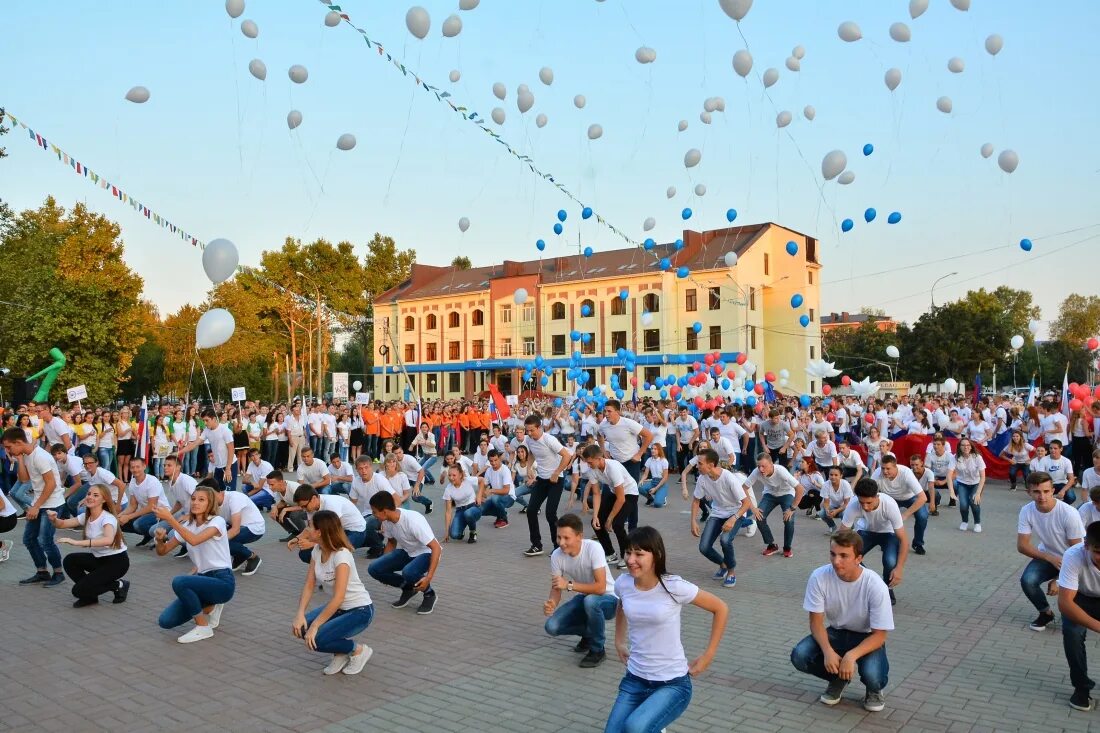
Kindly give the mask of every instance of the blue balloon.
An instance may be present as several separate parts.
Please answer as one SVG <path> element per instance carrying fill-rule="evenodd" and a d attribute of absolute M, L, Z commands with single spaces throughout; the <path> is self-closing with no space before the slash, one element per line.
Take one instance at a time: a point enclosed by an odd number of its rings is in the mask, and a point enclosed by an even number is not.
<path fill-rule="evenodd" d="M 749 392 L 753 391 L 755 386 L 755 382 L 751 379 L 746 379 L 744 385 L 744 389 Z"/>
<path fill-rule="evenodd" d="M 549 378 L 545 375 L 541 377 L 540 382 L 541 386 L 547 386 L 549 383 Z"/>
<path fill-rule="evenodd" d="M 580 332 L 576 330 L 570 331 L 570 336 L 571 340 L 575 341 L 580 340 L 581 336 Z M 578 354 L 580 352 L 575 352 Z"/>
<path fill-rule="evenodd" d="M 686 355 L 684 354 L 681 354 L 677 355 L 677 363 L 682 364 L 686 364 L 688 360 Z"/>
<path fill-rule="evenodd" d="M 633 372 L 636 370 L 636 366 L 635 362 L 629 360 L 629 357 L 624 366 L 627 372 Z"/>
<path fill-rule="evenodd" d="M 586 258 L 588 258 L 592 256 L 594 252 L 593 248 L 590 246 L 584 248 L 583 253 Z"/>
<path fill-rule="evenodd" d="M 557 211 L 557 217 L 560 223 L 566 221 L 567 217 L 567 213 L 564 209 Z"/>
<path fill-rule="evenodd" d="M 577 361 L 581 361 L 582 355 L 580 351 L 574 351 L 572 355 L 573 360 Z M 579 331 L 572 331 L 571 334 L 571 339 L 575 341 L 575 340 L 579 340 Z M 573 336 L 574 333 L 577 336 Z"/>
<path fill-rule="evenodd" d="M 624 289 L 620 291 L 619 295 L 620 299 L 624 301 L 628 299 L 629 297 L 629 291 L 626 289 Z"/>
<path fill-rule="evenodd" d="M 577 394 L 578 398 L 583 399 L 587 396 L 587 390 L 582 388 L 577 390 Z"/>
<path fill-rule="evenodd" d="M 655 241 L 651 238 L 647 238 L 643 244 L 644 250 L 648 251 L 652 250 L 655 246 Z"/>
<path fill-rule="evenodd" d="M 799 399 L 800 405 L 803 407 L 809 407 L 812 401 L 811 397 L 806 394 L 802 394 Z"/>
<path fill-rule="evenodd" d="M 700 333 L 704 327 L 701 323 L 697 321 L 693 323 L 692 328 L 695 333 Z"/>
<path fill-rule="evenodd" d="M 804 301 L 803 295 L 795 293 L 797 294 L 792 295 L 790 302 L 792 308 L 800 308 Z"/>
<path fill-rule="evenodd" d="M 539 251 L 543 251 L 545 249 L 546 245 L 545 241 L 539 238 L 536 242 L 536 247 Z"/>
<path fill-rule="evenodd" d="M 582 384 L 586 383 L 590 377 L 589 372 L 582 370 L 578 377 L 579 382 Z"/>
<path fill-rule="evenodd" d="M 591 208 L 586 206 L 582 210 L 582 219 L 588 220 L 591 217 L 593 212 Z"/>
<path fill-rule="evenodd" d="M 888 224 L 896 224 L 900 222 L 902 218 L 901 213 L 896 211 L 889 214 L 888 219 Z"/>
<path fill-rule="evenodd" d="M 584 304 L 581 308 L 580 312 L 581 312 L 582 317 L 587 317 L 592 315 L 592 309 L 590 305 Z"/>
<path fill-rule="evenodd" d="M 582 334 L 581 339 L 582 343 L 588 344 L 592 339 L 592 338 L 591 334 L 586 332 Z"/>
<path fill-rule="evenodd" d="M 660 398 L 663 400 L 668 398 L 668 390 L 666 389 L 661 389 L 659 393 Z"/>
<path fill-rule="evenodd" d="M 617 399 L 621 400 L 624 398 L 625 394 L 623 390 L 619 389 L 620 390 L 616 390 L 615 394 Z"/>
<path fill-rule="evenodd" d="M 873 208 L 869 208 L 865 210 L 864 217 L 867 223 L 873 222 L 877 215 L 877 211 Z"/>
<path fill-rule="evenodd" d="M 730 380 L 727 378 L 723 378 L 721 381 L 721 385 L 722 389 L 728 390 L 730 388 L 731 384 Z"/>
<path fill-rule="evenodd" d="M 542 355 L 538 354 L 535 358 L 535 364 L 539 366 L 540 366 L 544 363 L 544 359 Z"/>
<path fill-rule="evenodd" d="M 669 258 L 662 258 L 659 262 L 659 267 L 663 270 L 667 270 L 671 268 L 671 262 Z"/>
<path fill-rule="evenodd" d="M 677 277 L 682 279 L 688 277 L 690 273 L 690 269 L 686 266 L 681 266 L 677 268 Z"/>
<path fill-rule="evenodd" d="M 1025 238 L 1020 240 L 1020 245 L 1021 249 L 1026 252 L 1031 252 L 1033 245 L 1031 239 Z"/>
<path fill-rule="evenodd" d="M 841 224 L 842 232 L 849 232 L 854 226 L 854 222 L 850 219 L 844 219 Z"/>
<path fill-rule="evenodd" d="M 562 224 L 560 223 L 555 223 L 553 229 L 554 233 L 558 235 L 562 234 L 563 230 Z"/>
<path fill-rule="evenodd" d="M 798 244 L 792 240 L 786 244 L 786 251 L 789 255 L 793 256 L 798 253 Z"/>
<path fill-rule="evenodd" d="M 692 212 L 691 208 L 685 207 L 681 213 L 682 219 L 687 220 L 691 218 Z"/>
<path fill-rule="evenodd" d="M 745 399 L 745 404 L 752 408 L 757 404 L 757 399 L 754 395 L 750 395 Z"/>
<path fill-rule="evenodd" d="M 823 405 L 827 407 L 831 405 L 833 401 L 831 397 L 826 397 L 823 401 Z"/>
<path fill-rule="evenodd" d="M 804 314 L 799 317 L 799 322 L 802 327 L 808 327 L 810 320 L 808 315 Z"/>
<path fill-rule="evenodd" d="M 873 153 L 874 149 L 873 145 L 870 143 L 868 143 L 863 146 L 863 153 L 865 156 L 869 156 Z"/>
<path fill-rule="evenodd" d="M 626 351 L 624 347 L 619 347 L 616 351 L 616 355 L 619 360 L 624 359 L 626 355 Z M 612 374 L 612 379 L 617 379 L 616 375 Z"/>
<path fill-rule="evenodd" d="M 681 239 L 677 239 L 674 243 L 673 247 L 675 251 L 681 251 L 684 247 L 684 241 Z"/>
<path fill-rule="evenodd" d="M 559 397 L 554 399 L 553 404 L 555 408 L 559 408 L 561 407 L 563 403 L 562 399 Z"/>
<path fill-rule="evenodd" d="M 727 221 L 731 223 L 737 218 L 737 212 L 734 208 L 727 209 L 726 215 Z"/>

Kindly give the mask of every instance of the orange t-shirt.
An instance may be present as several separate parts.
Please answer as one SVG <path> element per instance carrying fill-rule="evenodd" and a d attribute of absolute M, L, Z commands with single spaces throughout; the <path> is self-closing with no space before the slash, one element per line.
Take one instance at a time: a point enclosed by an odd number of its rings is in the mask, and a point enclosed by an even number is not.
<path fill-rule="evenodd" d="M 379 435 L 380 427 L 380 422 L 378 413 L 374 409 L 363 410 L 361 414 L 364 424 L 364 430 L 366 435 Z"/>
<path fill-rule="evenodd" d="M 469 412 L 464 411 L 457 417 L 457 421 L 463 430 L 468 430 L 470 426 L 470 416 Z"/>
<path fill-rule="evenodd" d="M 437 413 L 434 413 L 428 416 L 429 425 L 433 428 L 437 428 L 442 425 L 443 419 L 441 415 Z"/>
<path fill-rule="evenodd" d="M 479 413 L 479 428 L 487 430 L 491 423 L 491 414 L 487 411 L 485 412 Z"/>
<path fill-rule="evenodd" d="M 379 417 L 380 433 L 380 438 L 393 438 L 399 424 L 399 417 L 391 411 L 383 412 Z"/>

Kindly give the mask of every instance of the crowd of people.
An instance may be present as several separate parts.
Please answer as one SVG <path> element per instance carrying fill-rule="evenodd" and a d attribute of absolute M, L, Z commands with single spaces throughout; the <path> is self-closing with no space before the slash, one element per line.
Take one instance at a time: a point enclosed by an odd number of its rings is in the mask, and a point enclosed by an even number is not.
<path fill-rule="evenodd" d="M 194 623 L 177 641 L 188 644 L 212 637 L 241 576 L 255 576 L 263 561 L 253 546 L 274 522 L 307 569 L 290 632 L 310 649 L 332 656 L 323 674 L 358 674 L 373 652 L 356 638 L 372 623 L 376 606 L 359 573 L 356 552 L 364 550 L 367 577 L 399 592 L 389 605 L 430 615 L 439 603 L 432 581 L 442 567 L 443 544 L 479 542 L 479 524 L 487 515 L 498 530 L 509 526 L 514 507 L 527 518 L 527 558 L 549 554 L 551 582 L 544 608 L 548 635 L 579 637 L 580 667 L 596 667 L 606 659 L 606 621 L 614 621 L 614 650 L 627 666 L 605 730 L 661 730 L 684 711 L 691 700 L 691 678 L 711 665 L 729 614 L 722 598 L 672 573 L 661 534 L 640 520 L 641 509 L 664 509 L 675 486 L 690 505 L 690 529 L 701 555 L 713 564 L 715 588 L 732 589 L 737 584 L 735 538 L 760 536 L 762 555 L 793 556 L 798 515 L 819 519 L 830 540 L 830 561 L 809 575 L 803 604 L 810 617 L 808 633 L 789 654 L 794 668 L 828 682 L 820 702 L 834 706 L 857 675 L 865 687 L 863 708 L 883 710 L 889 669 L 886 641 L 911 554 L 926 555 L 927 526 L 946 501 L 960 512 L 960 530 L 980 533 L 988 463 L 1006 461 L 1011 490 L 1023 483 L 1032 500 L 1020 511 L 1017 550 L 1029 558 L 1020 585 L 1039 615 L 1029 627 L 1041 632 L 1055 619 L 1048 598 L 1057 596 L 1075 709 L 1092 709 L 1084 645 L 1085 630 L 1100 630 L 1100 401 L 1065 416 L 1053 402 L 1025 406 L 1004 395 L 978 401 L 938 396 L 917 402 L 904 395 L 896 399 L 784 398 L 750 407 L 729 403 L 705 410 L 668 400 L 565 402 L 559 398 L 529 399 L 505 411 L 486 401 L 348 404 L 160 405 L 139 426 L 132 408 L 77 413 L 43 404 L 20 406 L 4 419 L 0 481 L 0 535 L 24 522 L 23 542 L 36 570 L 19 584 L 54 586 L 71 580 L 75 608 L 96 604 L 104 596 L 124 604 L 130 591 L 127 535 L 165 555 L 187 558 L 194 570 L 171 579 L 172 600 L 157 621 L 165 630 Z M 713 615 L 707 648 L 689 663 L 680 639 L 680 610 L 692 604 Z M 925 435 L 926 449 L 895 454 L 896 440 Z M 445 519 L 440 540 L 426 518 L 441 500 Z M 868 570 L 869 553 L 881 549 L 882 575 Z M 768 521 L 777 508 L 782 526 L 781 540 Z M 7 560 L 13 543 L 2 541 L 0 561 Z M 318 588 L 329 600 L 314 606 Z M 76 548 L 62 557 L 58 544 Z"/>

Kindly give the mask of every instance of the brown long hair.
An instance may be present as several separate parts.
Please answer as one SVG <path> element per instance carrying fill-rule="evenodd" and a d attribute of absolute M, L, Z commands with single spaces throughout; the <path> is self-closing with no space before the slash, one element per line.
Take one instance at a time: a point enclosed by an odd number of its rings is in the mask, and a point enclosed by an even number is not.
<path fill-rule="evenodd" d="M 107 513 L 117 517 L 115 508 L 110 493 L 105 486 L 99 484 L 95 484 L 89 487 L 88 491 L 97 491 L 102 500 L 102 512 Z M 120 549 L 122 542 L 122 532 L 120 527 L 116 524 L 114 537 L 110 546 L 111 549 Z M 86 509 L 85 516 L 85 520 L 82 526 L 82 539 L 86 540 L 90 539 L 87 535 L 87 527 L 90 514 Z"/>
<path fill-rule="evenodd" d="M 325 554 L 330 554 L 341 549 L 354 550 L 344 531 L 339 517 L 335 512 L 328 510 L 321 510 L 314 513 L 311 519 L 311 523 L 318 534 L 318 543 Z"/>
<path fill-rule="evenodd" d="M 208 498 L 208 508 L 202 522 L 199 522 L 195 514 L 188 510 L 188 516 L 190 521 L 197 526 L 204 524 L 211 518 L 217 515 L 219 505 L 215 489 L 200 483 L 195 489 L 192 496 L 196 493 L 202 493 Z"/>

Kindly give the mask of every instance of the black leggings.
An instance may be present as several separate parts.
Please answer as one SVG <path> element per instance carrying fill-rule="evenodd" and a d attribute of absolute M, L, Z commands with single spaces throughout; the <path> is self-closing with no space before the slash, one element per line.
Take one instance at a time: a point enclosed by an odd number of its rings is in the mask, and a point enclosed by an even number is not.
<path fill-rule="evenodd" d="M 95 600 L 102 594 L 118 590 L 119 582 L 127 573 L 129 566 L 128 553 L 124 552 L 106 556 L 98 557 L 90 552 L 70 553 L 64 557 L 63 564 L 65 573 L 73 582 L 72 594 L 78 599 Z"/>
<path fill-rule="evenodd" d="M 620 557 L 624 557 L 625 548 L 627 544 L 627 532 L 625 526 L 631 514 L 637 507 L 638 495 L 626 495 L 624 504 L 619 511 L 611 521 L 611 528 L 619 545 Z M 610 491 L 601 491 L 601 505 L 598 514 L 600 528 L 596 530 L 597 538 L 603 548 L 606 555 L 614 554 L 614 548 L 611 542 L 607 519 L 615 503 L 615 494 Z"/>
<path fill-rule="evenodd" d="M 820 510 L 822 502 L 822 497 L 819 490 L 815 489 L 810 489 L 801 499 L 798 508 L 802 510 L 811 510 L 816 511 Z"/>
<path fill-rule="evenodd" d="M 18 522 L 16 513 L 11 515 L 0 517 L 0 534 L 8 532 L 15 528 Z M 10 502 L 10 499 L 6 500 Z"/>

